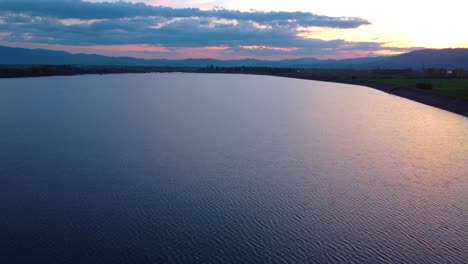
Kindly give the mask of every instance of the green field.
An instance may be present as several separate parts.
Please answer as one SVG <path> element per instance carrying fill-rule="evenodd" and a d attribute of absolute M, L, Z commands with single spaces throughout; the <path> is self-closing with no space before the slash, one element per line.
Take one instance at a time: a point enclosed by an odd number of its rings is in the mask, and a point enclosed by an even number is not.
<path fill-rule="evenodd" d="M 395 79 L 372 79 L 373 82 L 388 84 L 395 88 L 408 87 L 416 87 L 416 83 L 425 83 L 433 85 L 432 91 L 440 93 L 459 97 L 468 98 L 468 79 L 414 79 L 399 78 Z"/>

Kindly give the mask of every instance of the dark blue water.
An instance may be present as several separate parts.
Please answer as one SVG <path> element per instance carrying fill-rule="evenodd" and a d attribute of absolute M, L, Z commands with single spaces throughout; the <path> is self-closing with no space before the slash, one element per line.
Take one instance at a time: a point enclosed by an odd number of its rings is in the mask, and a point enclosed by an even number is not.
<path fill-rule="evenodd" d="M 468 119 L 457 115 L 364 87 L 260 76 L 184 74 L 118 75 L 36 78 L 0 80 L 0 263 L 468 263 Z"/>

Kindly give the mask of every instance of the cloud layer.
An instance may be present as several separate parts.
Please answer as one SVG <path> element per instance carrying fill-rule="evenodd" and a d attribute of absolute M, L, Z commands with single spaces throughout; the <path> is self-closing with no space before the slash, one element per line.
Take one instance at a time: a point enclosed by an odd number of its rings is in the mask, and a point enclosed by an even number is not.
<path fill-rule="evenodd" d="M 245 12 L 221 9 L 215 10 L 202 10 L 195 8 L 176 8 L 147 5 L 143 3 L 117 2 L 101 2 L 95 3 L 78 0 L 0 0 L 0 12 L 5 13 L 20 13 L 32 16 L 47 17 L 63 19 L 112 19 L 142 17 L 186 18 L 194 17 L 207 18 L 230 19 L 234 20 L 251 21 L 268 24 L 272 23 L 277 24 L 295 24 L 299 26 L 315 26 L 345 28 L 353 28 L 370 23 L 362 18 L 342 17 L 333 17 L 323 16 L 305 12 Z"/>
<path fill-rule="evenodd" d="M 95 3 L 78 0 L 0 0 L 0 38 L 2 42 L 15 43 L 36 43 L 71 46 L 136 45 L 151 45 L 158 48 L 153 50 L 167 56 L 170 50 L 183 49 L 200 50 L 207 48 L 211 57 L 214 51 L 228 55 L 235 55 L 255 57 L 270 56 L 277 54 L 294 57 L 307 57 L 327 54 L 366 50 L 370 52 L 382 50 L 381 44 L 369 42 L 347 42 L 343 40 L 335 40 L 327 41 L 312 37 L 306 38 L 299 36 L 300 28 L 316 27 L 349 29 L 370 24 L 367 20 L 361 18 L 324 16 L 306 12 L 243 12 L 223 9 L 205 10 L 194 8 L 176 8 L 148 5 L 141 3 L 119 2 L 101 2 Z"/>

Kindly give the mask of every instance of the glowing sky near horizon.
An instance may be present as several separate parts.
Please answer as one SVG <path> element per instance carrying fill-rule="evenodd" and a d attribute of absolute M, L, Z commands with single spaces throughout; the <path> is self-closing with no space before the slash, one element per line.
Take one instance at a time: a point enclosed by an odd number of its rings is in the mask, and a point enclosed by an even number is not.
<path fill-rule="evenodd" d="M 394 42 L 401 46 L 425 47 L 430 48 L 468 47 L 468 34 L 466 30 L 467 20 L 468 0 L 452 0 L 442 1 L 430 0 L 422 1 L 400 0 L 387 1 L 363 0 L 318 0 L 314 1 L 306 0 L 273 1 L 265 0 L 153 0 L 134 0 L 131 2 L 142 2 L 153 5 L 161 5 L 177 7 L 194 7 L 206 9 L 221 7 L 228 9 L 247 11 L 251 10 L 270 11 L 305 11 L 323 15 L 359 17 L 369 20 L 373 25 L 357 29 L 343 30 L 336 30 L 324 29 L 318 32 L 326 39 L 345 38 L 351 40 L 374 40 L 379 39 L 383 41 Z M 103 2 L 100 0 L 88 0 L 92 2 Z"/>
<path fill-rule="evenodd" d="M 356 0 L 352 1 L 340 0 L 291 0 L 285 1 L 243 0 L 128 0 L 133 3 L 143 3 L 149 6 L 161 6 L 170 7 L 177 11 L 187 8 L 195 8 L 201 12 L 221 8 L 233 11 L 227 17 L 210 17 L 210 14 L 202 14 L 202 18 L 189 15 L 183 18 L 173 17 L 164 17 L 158 20 L 152 15 L 143 18 L 139 12 L 137 18 L 88 16 L 91 19 L 77 18 L 70 19 L 63 14 L 57 14 L 24 8 L 11 9 L 10 13 L 0 11 L 0 44 L 23 47 L 35 47 L 56 49 L 74 52 L 95 53 L 116 56 L 124 55 L 145 58 L 168 58 L 211 57 L 224 59 L 239 58 L 251 58 L 274 59 L 306 57 L 329 58 L 345 58 L 402 53 L 413 49 L 426 48 L 445 48 L 468 47 L 468 38 L 465 15 L 468 4 L 465 0 L 429 1 L 407 1 L 402 0 L 388 1 Z M 96 6 L 104 1 L 118 6 L 119 1 L 87 0 L 105 13 L 113 6 Z M 285 12 L 291 19 L 279 20 L 263 13 L 272 11 Z M 23 20 L 44 22 L 47 17 L 47 22 L 42 28 L 35 26 L 26 27 Z M 50 31 L 53 25 L 57 25 L 57 32 L 64 32 L 59 37 L 44 32 L 46 27 Z M 296 10 L 306 14 L 316 14 L 320 17 L 296 18 Z M 0 0 L 0 5 L 13 1 L 26 3 L 33 0 Z M 234 11 L 243 11 L 243 16 L 252 16 L 252 20 L 243 17 L 239 19 Z M 63 0 L 65 1 L 86 3 L 79 0 Z M 357 21 L 347 21 L 341 17 L 346 17 Z M 129 37 L 136 31 L 134 41 Z M 127 27 L 125 21 L 136 28 Z M 55 0 L 39 0 L 45 3 Z"/>

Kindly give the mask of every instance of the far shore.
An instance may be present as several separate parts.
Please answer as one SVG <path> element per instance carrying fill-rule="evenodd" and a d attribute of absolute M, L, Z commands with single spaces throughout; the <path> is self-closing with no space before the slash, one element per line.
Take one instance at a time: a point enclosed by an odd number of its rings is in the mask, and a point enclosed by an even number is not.
<path fill-rule="evenodd" d="M 0 66 L 0 78 L 16 78 L 33 77 L 56 76 L 69 76 L 89 74 L 109 74 L 132 73 L 153 73 L 157 72 L 164 73 L 174 72 L 193 73 L 214 73 L 237 74 L 261 75 L 330 82 L 357 85 L 369 87 L 375 89 L 391 94 L 402 97 L 428 105 L 468 117 L 468 98 L 460 96 L 456 96 L 448 95 L 428 90 L 419 89 L 411 87 L 397 87 L 384 83 L 373 81 L 372 79 L 344 78 L 340 76 L 313 74 L 298 71 L 297 69 L 289 69 L 258 67 L 245 67 L 223 68 L 213 70 L 213 68 L 177 67 L 157 67 L 135 66 L 82 66 L 60 65 L 39 65 L 35 66 L 21 65 L 17 65 L 7 66 Z M 352 73 L 357 72 L 353 70 L 348 70 Z M 322 69 L 321 71 L 328 71 Z"/>

